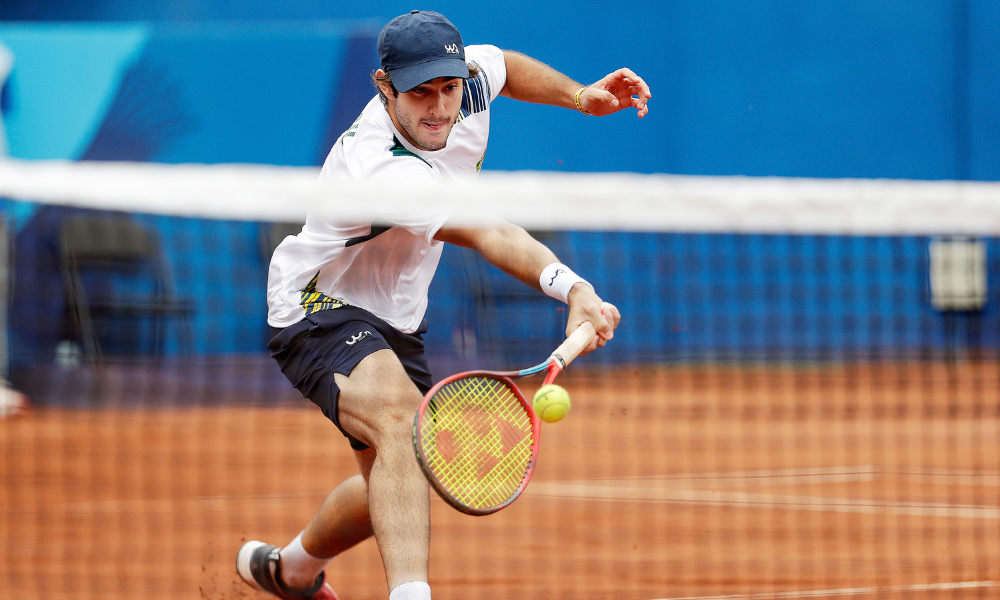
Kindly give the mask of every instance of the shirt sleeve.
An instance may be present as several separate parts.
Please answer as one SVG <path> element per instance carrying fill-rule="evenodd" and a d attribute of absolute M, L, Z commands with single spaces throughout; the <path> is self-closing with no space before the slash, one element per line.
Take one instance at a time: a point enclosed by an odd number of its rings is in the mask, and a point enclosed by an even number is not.
<path fill-rule="evenodd" d="M 495 46 L 489 45 L 472 45 L 465 48 L 467 61 L 474 62 L 478 65 L 487 82 L 491 102 L 497 98 L 505 85 L 507 73 L 503 50 Z"/>
<path fill-rule="evenodd" d="M 413 202 L 407 203 L 388 202 L 374 205 L 380 221 L 390 225 L 402 227 L 414 235 L 423 238 L 429 243 L 437 243 L 434 237 L 438 231 L 448 220 L 451 216 L 444 203 L 436 204 L 425 202 Z M 423 186 L 440 186 L 440 177 L 435 171 L 417 157 L 398 157 L 378 164 L 368 172 L 366 179 L 373 182 L 384 181 L 405 181 L 415 189 L 419 189 Z"/>

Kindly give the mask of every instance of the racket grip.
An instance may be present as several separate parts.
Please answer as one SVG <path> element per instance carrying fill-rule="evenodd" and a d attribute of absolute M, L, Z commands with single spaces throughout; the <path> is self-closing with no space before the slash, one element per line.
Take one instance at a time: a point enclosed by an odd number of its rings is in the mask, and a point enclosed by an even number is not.
<path fill-rule="evenodd" d="M 596 333 L 594 326 L 589 321 L 585 321 L 552 353 L 552 357 L 561 370 L 570 364 L 590 343 Z"/>

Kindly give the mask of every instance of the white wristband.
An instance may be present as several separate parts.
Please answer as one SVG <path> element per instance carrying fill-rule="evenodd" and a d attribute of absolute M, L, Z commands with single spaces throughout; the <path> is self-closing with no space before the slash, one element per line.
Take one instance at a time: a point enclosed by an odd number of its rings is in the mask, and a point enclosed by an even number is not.
<path fill-rule="evenodd" d="M 544 268 L 540 276 L 539 283 L 542 290 L 549 296 L 568 304 L 568 295 L 576 283 L 583 283 L 593 288 L 591 284 L 573 272 L 570 268 L 563 264 L 559 263 L 552 263 Z"/>

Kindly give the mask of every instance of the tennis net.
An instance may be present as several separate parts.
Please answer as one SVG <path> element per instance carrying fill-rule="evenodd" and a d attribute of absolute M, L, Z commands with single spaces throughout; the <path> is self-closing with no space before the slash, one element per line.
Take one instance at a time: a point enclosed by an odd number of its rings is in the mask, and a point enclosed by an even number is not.
<path fill-rule="evenodd" d="M 431 583 L 436 598 L 607 598 L 631 600 L 773 598 L 993 598 L 1000 592 L 1000 251 L 1000 186 L 985 183 L 484 173 L 476 190 L 452 190 L 445 201 L 460 202 L 471 223 L 488 208 L 530 230 L 622 310 L 622 324 L 608 347 L 576 361 L 560 378 L 574 405 L 564 421 L 543 425 L 538 470 L 524 495 L 502 512 L 483 518 L 464 516 L 433 497 Z M 325 199 L 314 187 L 316 170 L 238 165 L 171 165 L 0 162 L 0 186 L 10 265 L 5 283 L 10 387 L 28 396 L 29 409 L 10 401 L 0 422 L 0 598 L 254 597 L 234 573 L 235 551 L 249 538 L 284 545 L 298 533 L 333 486 L 357 470 L 347 442 L 313 405 L 292 389 L 267 354 L 265 290 L 268 258 L 277 242 L 300 227 L 307 207 Z M 468 250 L 448 246 L 431 289 L 426 342 L 435 380 L 466 369 L 519 369 L 539 362 L 563 339 L 566 313 L 560 304 L 515 282 Z M 332 561 L 328 579 L 344 598 L 383 598 L 387 592 L 376 545 L 370 540 Z M 362 218 L 371 189 L 343 188 Z M 97 251 L 102 271 L 88 272 L 72 256 Z M 382 187 L 390 198 L 407 192 Z"/>

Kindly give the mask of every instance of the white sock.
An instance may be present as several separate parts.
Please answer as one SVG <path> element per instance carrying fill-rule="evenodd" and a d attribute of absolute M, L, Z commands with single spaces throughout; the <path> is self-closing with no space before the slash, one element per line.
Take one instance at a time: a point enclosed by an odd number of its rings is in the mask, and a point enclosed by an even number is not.
<path fill-rule="evenodd" d="M 332 559 L 323 559 L 315 557 L 306 552 L 301 543 L 302 534 L 300 533 L 295 539 L 280 551 L 281 563 L 281 578 L 284 584 L 293 590 L 305 590 L 310 588 L 318 576 Z"/>
<path fill-rule="evenodd" d="M 389 600 L 431 600 L 431 591 L 427 582 L 415 581 L 399 585 L 390 592 Z"/>

